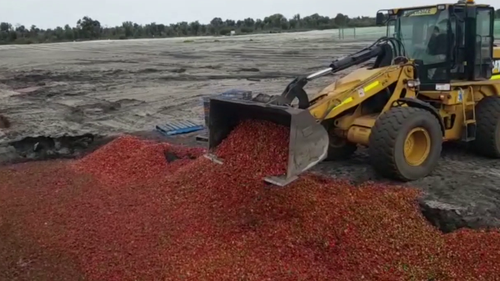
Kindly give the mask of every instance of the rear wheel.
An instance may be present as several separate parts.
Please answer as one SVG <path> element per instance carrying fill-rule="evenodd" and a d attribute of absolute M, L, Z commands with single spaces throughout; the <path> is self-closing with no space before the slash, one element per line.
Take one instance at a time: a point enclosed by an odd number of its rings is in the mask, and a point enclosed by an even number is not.
<path fill-rule="evenodd" d="M 482 99 L 476 106 L 476 137 L 472 144 L 472 148 L 479 154 L 486 157 L 495 158 L 500 158 L 500 97 L 496 96 L 489 96 Z"/>
<path fill-rule="evenodd" d="M 424 177 L 431 173 L 436 166 L 440 157 L 442 145 L 442 134 L 440 124 L 436 117 L 426 110 L 418 108 L 406 107 L 395 107 L 383 114 L 379 117 L 371 131 L 369 143 L 369 152 L 372 164 L 375 170 L 383 176 L 404 181 L 410 181 L 419 179 Z"/>

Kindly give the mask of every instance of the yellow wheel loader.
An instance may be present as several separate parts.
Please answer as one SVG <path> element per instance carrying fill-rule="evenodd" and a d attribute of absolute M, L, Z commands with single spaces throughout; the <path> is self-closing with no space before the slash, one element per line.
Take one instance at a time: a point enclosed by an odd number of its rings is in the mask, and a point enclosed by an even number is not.
<path fill-rule="evenodd" d="M 289 84 L 281 95 L 275 96 L 260 95 L 248 100 L 229 100 L 218 98 L 211 98 L 208 125 L 209 158 L 215 159 L 211 153 L 242 119 L 263 119 L 290 127 L 289 159 L 287 174 L 279 177 L 267 178 L 268 182 L 282 186 L 294 180 L 300 174 L 323 160 L 345 159 L 354 153 L 358 146 L 367 146 L 375 170 L 383 176 L 403 181 L 412 181 L 430 175 L 440 159 L 442 143 L 449 141 L 469 142 L 476 152 L 487 157 L 500 158 L 500 49 L 494 45 L 494 8 L 488 5 L 475 4 L 469 0 L 451 4 L 441 4 L 422 7 L 402 8 L 379 11 L 376 18 L 377 25 L 387 25 L 387 35 L 366 48 L 346 57 L 334 60 L 328 68 L 308 76 L 298 77 Z M 310 98 L 303 88 L 311 80 L 359 65 L 364 65 L 341 78 Z M 366 66 L 369 61 L 374 61 L 372 65 Z"/>

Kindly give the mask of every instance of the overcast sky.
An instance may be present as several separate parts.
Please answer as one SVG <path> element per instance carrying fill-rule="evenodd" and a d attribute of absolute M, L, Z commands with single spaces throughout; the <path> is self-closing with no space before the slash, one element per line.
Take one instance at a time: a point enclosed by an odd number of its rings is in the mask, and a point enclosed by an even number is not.
<path fill-rule="evenodd" d="M 226 19 L 262 18 L 275 13 L 280 13 L 289 18 L 298 13 L 304 16 L 316 13 L 331 17 L 341 13 L 351 16 L 369 15 L 373 17 L 378 9 L 431 4 L 437 3 L 432 0 L 349 0 L 345 1 L 335 0 L 241 0 L 237 1 L 221 0 L 87 0 L 83 1 L 71 0 L 0 0 L 0 22 L 6 22 L 28 26 L 34 24 L 41 28 L 51 28 L 68 24 L 74 26 L 77 20 L 87 15 L 100 21 L 102 25 L 116 26 L 127 20 L 143 24 L 152 22 L 169 24 L 184 21 L 190 22 L 198 20 L 202 23 L 206 23 L 216 16 Z M 497 3 L 496 8 L 500 8 L 500 0 L 484 0 L 477 3 L 493 5 Z M 456 1 L 444 1 L 441 3 L 452 3 Z"/>

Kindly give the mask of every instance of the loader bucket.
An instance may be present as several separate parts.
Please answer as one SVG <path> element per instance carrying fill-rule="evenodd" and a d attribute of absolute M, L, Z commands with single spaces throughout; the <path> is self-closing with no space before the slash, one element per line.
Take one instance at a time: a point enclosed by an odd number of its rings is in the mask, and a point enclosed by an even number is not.
<path fill-rule="evenodd" d="M 211 98 L 210 105 L 208 123 L 208 158 L 215 162 L 222 163 L 222 161 L 216 158 L 212 153 L 218 146 L 242 120 L 249 119 L 254 119 L 265 120 L 289 127 L 290 133 L 288 164 L 286 175 L 270 177 L 263 179 L 267 182 L 280 186 L 284 186 L 296 179 L 298 175 L 312 167 L 326 158 L 329 145 L 329 139 L 328 134 L 322 125 L 318 124 L 313 116 L 306 110 L 283 106 L 271 105 L 264 103 L 248 100 L 229 100 L 221 98 Z"/>

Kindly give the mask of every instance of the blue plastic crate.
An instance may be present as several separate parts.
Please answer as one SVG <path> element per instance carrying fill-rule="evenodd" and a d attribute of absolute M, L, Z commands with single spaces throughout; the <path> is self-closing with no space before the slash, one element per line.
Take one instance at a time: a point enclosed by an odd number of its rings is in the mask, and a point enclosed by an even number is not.
<path fill-rule="evenodd" d="M 204 129 L 204 126 L 190 121 L 174 121 L 162 125 L 158 125 L 156 126 L 156 130 L 162 134 L 168 136 L 176 135 L 185 134 L 202 130 Z"/>

